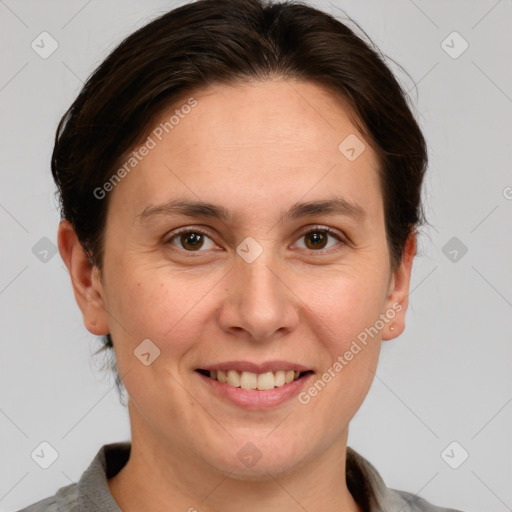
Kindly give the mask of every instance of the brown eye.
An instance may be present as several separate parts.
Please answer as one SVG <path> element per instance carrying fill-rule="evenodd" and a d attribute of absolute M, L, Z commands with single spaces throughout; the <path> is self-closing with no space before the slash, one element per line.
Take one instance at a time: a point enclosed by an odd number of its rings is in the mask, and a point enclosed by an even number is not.
<path fill-rule="evenodd" d="M 204 240 L 203 235 L 199 233 L 191 232 L 181 234 L 179 238 L 182 245 L 185 249 L 190 250 L 196 250 L 202 247 Z"/>
<path fill-rule="evenodd" d="M 204 252 L 204 250 L 213 248 L 215 244 L 207 234 L 197 230 L 188 230 L 176 233 L 176 234 L 168 239 L 166 243 L 177 246 L 179 248 L 188 252 Z"/>
<path fill-rule="evenodd" d="M 301 248 L 319 252 L 324 249 L 329 249 L 335 246 L 337 244 L 331 244 L 328 248 L 329 241 L 329 237 L 337 241 L 338 241 L 339 245 L 343 245 L 343 238 L 334 231 L 329 228 L 316 228 L 304 234 L 300 238 L 300 240 L 306 240 Z"/>
<path fill-rule="evenodd" d="M 306 242 L 306 246 L 310 249 L 323 249 L 327 243 L 328 234 L 321 232 L 311 232 L 305 235 L 305 239 L 310 242 Z"/>

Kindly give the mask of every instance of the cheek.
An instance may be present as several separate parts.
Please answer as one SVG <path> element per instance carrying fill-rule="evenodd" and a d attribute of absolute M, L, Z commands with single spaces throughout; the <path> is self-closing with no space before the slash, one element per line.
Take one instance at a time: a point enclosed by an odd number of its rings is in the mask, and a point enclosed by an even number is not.
<path fill-rule="evenodd" d="M 143 340 L 148 338 L 161 350 L 162 354 L 179 354 L 189 349 L 193 339 L 197 340 L 205 319 L 204 307 L 208 303 L 209 295 L 219 278 L 214 279 L 212 273 L 208 276 L 203 273 L 200 277 L 186 271 L 173 271 L 167 268 L 146 268 L 142 266 L 120 267 L 117 282 L 113 281 L 109 296 L 109 307 L 112 315 L 118 322 L 114 321 L 112 326 L 119 338 L 125 340 L 122 346 L 132 350 Z"/>
<path fill-rule="evenodd" d="M 317 353 L 324 353 L 321 369 L 299 397 L 299 401 L 305 412 L 313 412 L 312 417 L 322 418 L 322 424 L 329 425 L 328 431 L 335 436 L 340 423 L 348 423 L 364 401 L 373 380 L 379 357 L 381 342 L 380 332 L 372 330 L 381 311 L 384 292 L 376 275 L 372 285 L 364 282 L 360 279 L 331 279 L 324 282 L 323 293 L 311 293 L 307 299 L 311 311 L 310 323 L 316 322 L 314 330 L 317 341 Z"/>
<path fill-rule="evenodd" d="M 341 350 L 366 329 L 374 325 L 380 314 L 386 297 L 386 284 L 382 273 L 357 270 L 350 272 L 341 272 L 316 282 L 315 286 L 304 290 L 305 301 L 311 311 L 322 323 L 327 337 L 335 349 Z"/>
<path fill-rule="evenodd" d="M 318 282 L 319 286 L 310 289 L 307 301 L 310 312 L 310 324 L 315 323 L 314 330 L 318 345 L 318 353 L 323 353 L 322 368 L 304 397 L 303 403 L 316 402 L 314 406 L 323 410 L 322 414 L 329 416 L 339 414 L 334 411 L 344 411 L 349 417 L 356 412 L 370 388 L 378 361 L 381 343 L 381 333 L 375 326 L 381 313 L 385 297 L 385 282 L 376 265 L 373 272 L 354 271 L 350 276 L 348 271 Z"/>

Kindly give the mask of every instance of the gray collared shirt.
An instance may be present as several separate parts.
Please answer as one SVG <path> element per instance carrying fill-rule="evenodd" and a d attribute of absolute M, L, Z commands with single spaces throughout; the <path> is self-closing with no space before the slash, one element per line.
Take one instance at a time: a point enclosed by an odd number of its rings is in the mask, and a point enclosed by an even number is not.
<path fill-rule="evenodd" d="M 107 480 L 119 472 L 129 459 L 131 445 L 130 441 L 103 445 L 87 469 L 82 475 L 79 481 L 61 488 L 52 496 L 35 503 L 17 512 L 122 512 L 109 490 Z M 461 512 L 457 510 L 438 507 L 413 494 L 388 488 L 375 468 L 352 448 L 347 447 L 347 485 L 351 493 L 364 512 Z"/>

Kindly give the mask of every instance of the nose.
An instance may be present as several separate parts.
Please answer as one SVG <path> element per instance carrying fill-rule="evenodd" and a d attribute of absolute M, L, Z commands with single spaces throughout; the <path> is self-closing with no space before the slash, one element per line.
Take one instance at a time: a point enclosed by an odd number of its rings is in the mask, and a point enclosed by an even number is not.
<path fill-rule="evenodd" d="M 273 259 L 270 251 L 264 251 L 255 261 L 248 263 L 243 258 L 237 257 L 231 270 L 228 274 L 227 293 L 222 305 L 219 317 L 220 326 L 224 331 L 250 341 L 261 342 L 269 341 L 285 335 L 293 331 L 298 325 L 299 317 L 300 299 L 295 295 L 287 277 L 289 273 Z"/>

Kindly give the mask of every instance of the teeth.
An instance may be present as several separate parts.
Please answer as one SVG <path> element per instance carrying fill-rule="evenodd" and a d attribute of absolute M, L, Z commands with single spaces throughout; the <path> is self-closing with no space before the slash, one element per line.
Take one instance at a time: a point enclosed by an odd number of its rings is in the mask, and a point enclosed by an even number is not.
<path fill-rule="evenodd" d="M 275 377 L 273 373 L 271 372 L 265 372 L 267 373 L 260 374 L 258 375 L 257 380 L 257 389 L 260 390 L 266 390 L 273 389 L 275 386 Z M 257 374 L 252 374 L 255 375 Z"/>
<path fill-rule="evenodd" d="M 229 370 L 227 373 L 227 383 L 231 386 L 236 387 L 240 387 L 240 375 L 237 371 L 233 370 Z"/>
<path fill-rule="evenodd" d="M 224 371 L 220 370 L 216 371 L 210 371 L 210 377 L 222 383 L 226 383 L 233 387 L 239 387 L 248 390 L 268 390 L 288 384 L 292 382 L 299 377 L 300 371 L 287 370 L 289 371 L 280 370 L 275 372 L 266 372 L 261 374 L 257 374 L 252 372 L 239 372 L 235 370 Z"/>
<path fill-rule="evenodd" d="M 240 381 L 240 388 L 248 390 L 253 389 L 253 390 L 257 388 L 258 386 L 258 376 L 254 373 L 244 372 L 241 374 Z"/>
<path fill-rule="evenodd" d="M 274 384 L 276 387 L 279 387 L 285 384 L 286 383 L 285 372 L 285 371 L 280 370 L 275 373 L 275 377 Z"/>

